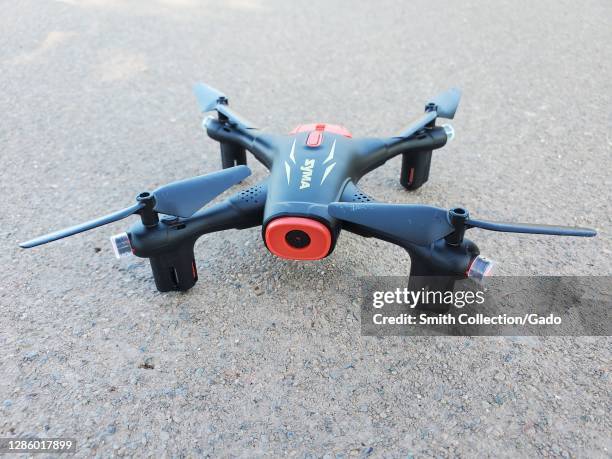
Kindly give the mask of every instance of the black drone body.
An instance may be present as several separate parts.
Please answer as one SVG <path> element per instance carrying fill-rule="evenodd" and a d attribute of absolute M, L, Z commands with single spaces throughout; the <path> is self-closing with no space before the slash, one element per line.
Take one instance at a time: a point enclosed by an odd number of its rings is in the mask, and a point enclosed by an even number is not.
<path fill-rule="evenodd" d="M 499 223 L 472 219 L 466 210 L 459 208 L 449 210 L 422 205 L 376 203 L 359 190 L 357 183 L 364 176 L 397 155 L 402 155 L 401 184 L 407 189 L 417 189 L 428 180 L 432 151 L 444 146 L 454 133 L 450 125 L 436 126 L 437 118 L 453 119 L 461 94 L 454 88 L 427 102 L 424 114 L 397 136 L 384 138 L 355 138 L 341 126 L 322 124 L 302 125 L 286 136 L 264 133 L 229 109 L 226 96 L 211 87 L 199 83 L 195 89 L 201 110 L 205 112 L 217 111 L 218 118 L 207 117 L 203 125 L 209 137 L 220 143 L 223 170 L 163 186 L 153 192 L 140 194 L 135 205 L 105 217 L 20 244 L 24 249 L 40 245 L 137 214 L 142 218 L 127 232 L 112 238 L 116 254 L 130 253 L 150 260 L 157 288 L 161 291 L 188 290 L 198 279 L 193 250 L 196 240 L 204 234 L 233 228 L 240 229 L 261 226 L 265 246 L 274 254 L 283 258 L 301 260 L 317 260 L 329 256 L 342 229 L 367 237 L 375 237 L 398 245 L 407 250 L 411 258 L 411 282 L 413 288 L 424 287 L 445 291 L 452 290 L 455 280 L 468 276 L 481 277 L 490 269 L 490 262 L 479 255 L 478 246 L 463 237 L 467 229 L 477 227 L 494 231 L 574 236 L 595 236 L 595 230 L 541 225 Z M 266 180 L 212 206 L 199 210 L 212 199 L 248 176 L 251 172 L 246 166 L 246 150 L 271 172 Z"/>

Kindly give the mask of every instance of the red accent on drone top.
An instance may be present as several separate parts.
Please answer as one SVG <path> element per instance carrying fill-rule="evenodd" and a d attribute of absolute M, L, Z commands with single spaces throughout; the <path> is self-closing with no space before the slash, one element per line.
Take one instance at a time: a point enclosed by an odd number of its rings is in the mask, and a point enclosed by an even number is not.
<path fill-rule="evenodd" d="M 308 124 L 300 125 L 293 129 L 289 134 L 296 134 L 301 132 L 322 131 L 340 135 L 344 136 L 348 138 L 352 138 L 352 135 L 345 127 L 338 125 L 322 123 L 317 123 L 313 124 Z"/>
<path fill-rule="evenodd" d="M 317 147 L 321 145 L 323 136 L 323 132 L 320 130 L 314 130 L 309 133 L 306 140 L 306 145 L 309 147 Z"/>
<path fill-rule="evenodd" d="M 330 230 L 323 224 L 313 219 L 300 217 L 281 217 L 271 221 L 266 227 L 265 232 L 265 239 L 267 248 L 275 255 L 285 259 L 300 260 L 316 260 L 321 259 L 328 255 L 331 247 L 332 241 Z M 287 235 L 291 232 L 302 232 L 306 234 L 310 240 L 304 247 L 298 248 L 289 244 L 287 240 Z"/>

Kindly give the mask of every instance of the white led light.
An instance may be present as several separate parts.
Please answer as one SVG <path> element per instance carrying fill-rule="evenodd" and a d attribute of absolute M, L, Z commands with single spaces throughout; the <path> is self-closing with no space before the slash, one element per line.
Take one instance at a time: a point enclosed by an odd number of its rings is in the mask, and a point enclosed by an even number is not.
<path fill-rule="evenodd" d="M 467 272 L 467 277 L 472 278 L 478 282 L 482 282 L 485 277 L 489 276 L 494 265 L 493 261 L 481 256 L 478 256 L 472 260 L 472 261 Z"/>
<path fill-rule="evenodd" d="M 455 131 L 452 125 L 448 124 L 441 125 L 444 130 L 447 136 L 447 141 L 449 142 L 453 140 L 455 136 Z"/>
<path fill-rule="evenodd" d="M 130 241 L 128 234 L 126 232 L 111 236 L 110 239 L 113 249 L 115 255 L 117 259 L 127 256 L 132 255 L 132 249 Z"/>
<path fill-rule="evenodd" d="M 209 115 L 205 117 L 202 123 L 202 129 L 205 131 L 207 131 L 208 126 L 211 121 L 214 120 L 214 117 L 210 115 Z"/>

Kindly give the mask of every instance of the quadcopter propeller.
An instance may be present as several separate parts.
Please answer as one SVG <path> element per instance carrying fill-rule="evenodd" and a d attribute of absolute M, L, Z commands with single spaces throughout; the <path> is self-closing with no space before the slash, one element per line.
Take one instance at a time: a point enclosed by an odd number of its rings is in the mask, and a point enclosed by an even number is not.
<path fill-rule="evenodd" d="M 433 108 L 439 118 L 453 119 L 455 115 L 461 96 L 461 91 L 457 88 L 452 88 L 438 95 L 428 102 L 427 107 Z"/>
<path fill-rule="evenodd" d="M 489 221 L 469 218 L 468 212 L 463 209 L 448 210 L 431 206 L 421 205 L 374 203 L 333 203 L 328 206 L 329 214 L 336 218 L 357 224 L 379 233 L 417 245 L 425 246 L 453 234 L 458 228 L 454 222 L 460 221 L 460 231 L 475 227 L 492 231 L 567 236 L 592 237 L 596 235 L 596 230 L 584 228 L 530 224 L 493 222 Z"/>
<path fill-rule="evenodd" d="M 426 126 L 438 117 L 450 119 L 453 119 L 457 109 L 461 96 L 461 91 L 456 88 L 452 88 L 436 96 L 427 103 L 425 114 L 402 131 L 397 137 L 402 138 L 406 138 L 411 136 Z"/>
<path fill-rule="evenodd" d="M 205 113 L 210 111 L 215 110 L 224 117 L 232 124 L 244 129 L 255 129 L 252 123 L 244 119 L 228 108 L 228 99 L 223 93 L 212 87 L 198 82 L 194 87 L 194 91 L 201 111 Z"/>
<path fill-rule="evenodd" d="M 131 215 L 139 213 L 152 201 L 154 204 L 152 210 L 158 213 L 186 218 L 192 215 L 206 204 L 232 186 L 249 176 L 251 172 L 249 168 L 241 165 L 208 174 L 174 182 L 160 187 L 151 193 L 142 193 L 137 198 L 138 202 L 132 206 L 97 219 L 93 220 L 45 235 L 19 244 L 23 248 L 30 248 L 70 236 L 101 226 L 126 218 Z"/>
<path fill-rule="evenodd" d="M 199 83 L 194 86 L 194 91 L 202 112 L 208 112 L 216 109 L 219 104 L 225 104 L 227 101 L 227 97 L 222 93 L 216 89 L 210 86 L 206 85 L 202 83 Z"/>

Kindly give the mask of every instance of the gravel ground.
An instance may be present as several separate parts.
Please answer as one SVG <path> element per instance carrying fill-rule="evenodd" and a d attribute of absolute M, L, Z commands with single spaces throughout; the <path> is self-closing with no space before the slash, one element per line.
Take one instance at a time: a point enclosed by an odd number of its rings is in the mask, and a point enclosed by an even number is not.
<path fill-rule="evenodd" d="M 550 274 L 607 275 L 611 273 L 612 27 L 612 5 L 604 0 L 520 2 L 511 1 L 427 2 L 311 2 L 298 6 L 283 2 L 234 0 L 221 4 L 188 0 L 73 0 L 41 2 L 31 0 L 1 4 L 0 89 L 3 215 L 0 228 L 0 260 L 5 269 L 0 287 L 0 435 L 70 436 L 79 439 L 78 456 L 262 456 L 521 457 L 546 456 L 611 457 L 610 338 L 361 338 L 358 308 L 348 292 L 359 274 L 405 275 L 410 267 L 407 255 L 387 243 L 343 234 L 334 255 L 320 262 L 302 263 L 279 260 L 264 250 L 259 228 L 204 236 L 195 248 L 201 281 L 188 293 L 157 294 L 145 260 L 115 261 L 107 237 L 126 228 L 125 222 L 38 249 L 21 251 L 16 242 L 125 206 L 138 191 L 219 168 L 218 146 L 203 135 L 191 85 L 200 79 L 226 91 L 238 111 L 270 130 L 285 132 L 298 124 L 323 120 L 345 124 L 356 135 L 392 134 L 420 112 L 425 99 L 450 86 L 460 86 L 465 94 L 454 124 L 457 140 L 434 155 L 431 181 L 419 191 L 407 194 L 398 184 L 399 160 L 394 160 L 360 182 L 364 190 L 378 199 L 449 206 L 461 203 L 482 218 L 574 224 L 599 228 L 596 239 L 561 239 L 472 232 L 484 255 L 497 261 L 497 274 Z M 254 172 L 249 185 L 264 177 L 265 169 L 251 160 Z"/>

